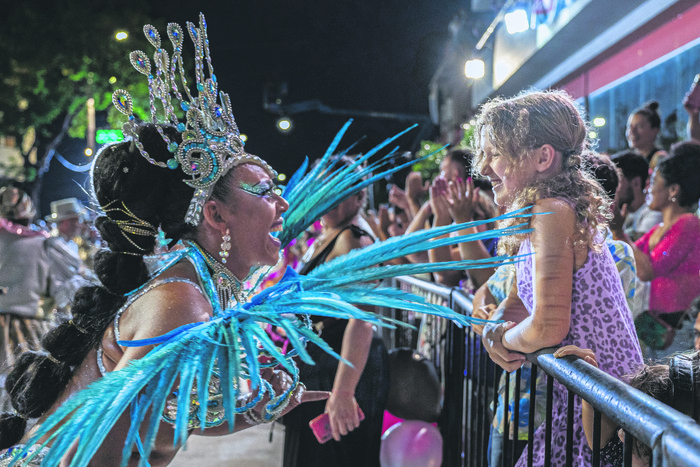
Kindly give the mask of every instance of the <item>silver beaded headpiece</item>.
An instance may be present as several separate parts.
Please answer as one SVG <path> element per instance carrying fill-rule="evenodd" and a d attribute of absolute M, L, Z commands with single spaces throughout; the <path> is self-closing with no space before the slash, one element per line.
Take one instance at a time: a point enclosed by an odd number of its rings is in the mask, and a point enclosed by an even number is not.
<path fill-rule="evenodd" d="M 244 145 L 232 113 L 229 95 L 219 91 L 217 100 L 217 80 L 212 67 L 204 15 L 200 13 L 199 27 L 188 21 L 186 25 L 195 50 L 196 98 L 188 87 L 182 59 L 183 31 L 177 23 L 168 23 L 167 34 L 173 46 L 172 59 L 161 45 L 160 35 L 153 25 L 145 25 L 143 29 L 146 37 L 156 50 L 153 56 L 154 74 L 151 70 L 151 63 L 146 53 L 138 50 L 131 52 L 130 60 L 135 69 L 148 77 L 151 120 L 174 156 L 166 162 L 156 161 L 146 152 L 136 133 L 137 122 L 133 112 L 132 98 L 127 91 L 120 89 L 113 93 L 112 102 L 118 110 L 130 118 L 122 127 L 125 137 L 132 139 L 143 157 L 153 164 L 165 168 L 176 169 L 179 165 L 187 177 L 184 182 L 195 189 L 185 220 L 189 224 L 198 225 L 203 207 L 218 180 L 235 166 L 246 163 L 253 163 L 265 169 L 274 178 L 278 174 L 261 158 L 245 152 Z M 182 134 L 182 143 L 178 144 L 167 137 L 161 125 L 172 125 Z M 185 121 L 181 123 L 175 112 L 174 99 L 185 113 Z M 185 95 L 181 94 L 177 74 Z"/>

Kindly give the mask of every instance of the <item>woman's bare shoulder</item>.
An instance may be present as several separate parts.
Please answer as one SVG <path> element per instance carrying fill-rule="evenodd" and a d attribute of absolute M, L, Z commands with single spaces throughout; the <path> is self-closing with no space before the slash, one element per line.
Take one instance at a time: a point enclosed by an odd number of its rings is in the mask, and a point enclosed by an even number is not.
<path fill-rule="evenodd" d="M 367 243 L 362 239 L 368 238 L 371 245 L 371 238 L 368 236 L 359 236 L 350 229 L 346 229 L 339 234 L 333 249 L 333 256 L 336 257 L 346 254 L 352 250 L 367 246 Z"/>
<path fill-rule="evenodd" d="M 198 285 L 198 278 L 193 266 L 188 261 L 181 261 L 154 278 L 151 282 L 152 286 L 127 309 L 123 315 L 121 325 L 123 334 L 132 334 L 132 339 L 137 339 L 161 335 L 180 326 L 195 322 L 208 321 L 212 315 L 212 307 Z M 186 280 L 167 281 L 162 281 L 174 278 Z"/>

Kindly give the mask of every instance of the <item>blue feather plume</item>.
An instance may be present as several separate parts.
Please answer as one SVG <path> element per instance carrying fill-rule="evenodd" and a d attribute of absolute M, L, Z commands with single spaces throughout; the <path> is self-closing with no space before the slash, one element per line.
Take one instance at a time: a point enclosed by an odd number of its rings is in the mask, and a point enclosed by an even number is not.
<path fill-rule="evenodd" d="M 45 435 L 52 446 L 42 465 L 59 465 L 65 453 L 76 447 L 69 466 L 86 466 L 123 412 L 130 409 L 130 425 L 123 451 L 122 465 L 126 465 L 135 445 L 143 457 L 138 465 L 146 465 L 161 423 L 161 415 L 177 381 L 177 407 L 189 408 L 195 391 L 205 395 L 213 378 L 218 374 L 228 430 L 233 431 L 236 415 L 256 406 L 266 394 L 270 399 L 263 409 L 263 417 L 269 419 L 290 393 L 275 394 L 270 384 L 260 376 L 263 368 L 282 365 L 297 379 L 297 370 L 292 357 L 297 356 L 307 363 L 313 363 L 305 347 L 310 342 L 337 358 L 342 358 L 310 328 L 306 315 L 362 320 L 389 327 L 407 324 L 363 310 L 357 306 L 389 306 L 443 317 L 461 326 L 484 322 L 428 302 L 422 297 L 371 283 L 390 277 L 451 269 L 490 267 L 519 258 L 498 257 L 485 260 L 422 264 L 376 266 L 392 259 L 444 245 L 528 232 L 526 218 L 532 215 L 522 210 L 496 218 L 522 217 L 524 223 L 504 229 L 446 238 L 438 237 L 493 220 L 441 227 L 390 239 L 337 258 L 317 268 L 309 276 L 300 276 L 290 270 L 277 284 L 252 297 L 250 302 L 227 310 L 215 309 L 214 318 L 206 322 L 190 324 L 174 330 L 161 337 L 152 351 L 120 370 L 109 373 L 72 397 L 41 424 L 27 444 L 27 448 L 15 455 L 15 462 L 30 460 L 29 448 Z M 359 190 L 415 162 L 387 168 L 398 149 L 391 148 L 388 154 L 371 163 L 369 159 L 390 145 L 405 132 L 389 138 L 347 167 L 334 161 L 340 141 L 349 125 L 349 121 L 338 134 L 319 163 L 308 173 L 308 159 L 291 178 L 283 193 L 291 207 L 285 214 L 285 228 L 280 237 L 285 246 L 320 217 Z M 189 432 L 190 410 L 178 410 L 174 426 L 173 445 L 184 445 Z M 263 328 L 268 325 L 277 326 L 286 332 L 293 350 L 283 355 Z M 188 248 L 165 256 L 156 273 L 161 272 L 187 255 L 194 255 L 193 248 Z M 248 380 L 257 393 L 243 405 L 238 402 L 241 395 L 240 379 Z M 201 403 L 193 415 L 203 431 L 206 426 L 206 403 Z M 205 269 L 197 268 L 202 280 L 212 280 Z M 143 341 L 127 345 L 147 345 Z M 363 163 L 367 165 L 363 170 L 356 171 Z"/>
<path fill-rule="evenodd" d="M 335 156 L 345 153 L 337 151 L 339 143 L 352 122 L 350 119 L 341 129 L 323 156 L 313 168 L 307 173 L 309 163 L 307 158 L 291 178 L 282 194 L 291 207 L 284 213 L 284 229 L 279 236 L 283 247 L 296 238 L 318 219 L 352 195 L 388 176 L 427 158 L 434 153 L 396 166 L 392 163 L 398 152 L 398 147 L 393 148 L 373 163 L 369 160 L 402 136 L 413 129 L 416 124 L 385 140 L 366 153 L 360 156 L 349 166 L 339 162 Z"/>

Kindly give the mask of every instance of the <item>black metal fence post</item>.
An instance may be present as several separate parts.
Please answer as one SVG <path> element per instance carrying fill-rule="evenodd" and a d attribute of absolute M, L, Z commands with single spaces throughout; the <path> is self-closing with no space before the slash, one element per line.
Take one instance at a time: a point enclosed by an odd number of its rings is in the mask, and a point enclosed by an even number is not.
<path fill-rule="evenodd" d="M 463 400 L 465 385 L 465 329 L 453 325 L 447 327 L 446 335 L 445 355 L 447 372 L 445 383 L 445 393 L 443 411 L 445 424 L 442 428 L 443 444 L 443 467 L 462 467 L 464 450 L 463 441 L 463 415 L 465 406 Z M 450 300 L 449 306 L 452 307 L 452 300 Z"/>
<path fill-rule="evenodd" d="M 527 356 L 532 365 L 530 387 L 528 442 L 528 466 L 532 465 L 533 453 L 532 440 L 534 435 L 538 371 L 545 371 L 548 389 L 546 413 L 550 426 L 545 426 L 545 464 L 551 460 L 551 420 L 554 379 L 569 390 L 567 424 L 567 463 L 572 462 L 573 418 L 574 395 L 586 400 L 596 411 L 604 414 L 625 431 L 625 465 L 630 465 L 633 439 L 652 448 L 654 465 L 700 466 L 700 426 L 690 418 L 647 396 L 575 357 L 553 358 L 553 349 L 543 349 Z M 491 424 L 489 405 L 497 408 L 500 371 L 495 365 L 492 374 L 488 367 L 489 361 L 473 331 L 468 340 L 465 330 L 448 323 L 444 331 L 445 341 L 435 343 L 437 363 L 442 364 L 444 369 L 444 391 L 443 412 L 438 423 L 443 437 L 443 467 L 462 467 L 466 464 L 488 465 L 487 449 Z M 436 298 L 448 300 L 447 305 L 456 311 L 471 312 L 471 300 L 458 292 L 411 278 L 398 278 L 393 286 L 425 296 L 432 304 Z M 508 406 L 510 398 L 508 389 L 504 402 L 504 435 L 503 452 L 515 452 L 509 443 L 517 443 L 519 422 L 517 413 L 513 423 L 514 440 L 510 440 Z M 416 346 L 415 331 L 400 327 L 392 332 L 389 346 Z M 389 316 L 401 319 L 412 319 L 413 314 L 392 310 Z M 600 442 L 598 437 L 598 443 L 594 442 L 593 459 L 599 461 Z M 435 332 L 430 338 L 438 340 L 439 332 Z M 520 396 L 517 386 L 515 396 L 517 401 Z M 511 385 L 506 373 L 506 385 Z M 519 411 L 515 400 L 513 409 Z M 518 374 L 516 386 L 521 382 Z M 600 432 L 600 425 L 594 431 Z"/>

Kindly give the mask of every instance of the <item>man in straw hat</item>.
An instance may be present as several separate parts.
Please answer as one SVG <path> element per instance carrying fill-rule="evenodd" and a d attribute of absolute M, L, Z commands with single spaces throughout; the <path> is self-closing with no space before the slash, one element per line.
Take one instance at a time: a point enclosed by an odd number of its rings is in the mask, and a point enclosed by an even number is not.
<path fill-rule="evenodd" d="M 56 263 L 60 265 L 62 275 L 67 278 L 60 290 L 55 297 L 57 307 L 65 312 L 69 304 L 69 300 L 80 286 L 85 285 L 85 281 L 95 279 L 94 275 L 85 264 L 81 256 L 78 242 L 84 244 L 82 233 L 85 226 L 84 221 L 86 210 L 77 198 L 72 197 L 54 201 L 50 203 L 51 213 L 45 217 L 47 223 L 55 225 L 49 240 Z"/>

